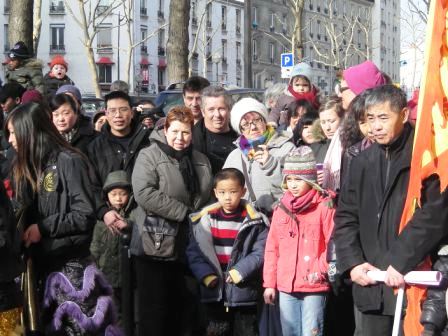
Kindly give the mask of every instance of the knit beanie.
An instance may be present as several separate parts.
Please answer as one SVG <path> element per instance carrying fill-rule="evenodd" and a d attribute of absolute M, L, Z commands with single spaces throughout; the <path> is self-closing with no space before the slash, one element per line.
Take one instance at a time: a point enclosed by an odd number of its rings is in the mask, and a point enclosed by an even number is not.
<path fill-rule="evenodd" d="M 298 76 L 302 76 L 306 77 L 309 81 L 311 84 L 312 73 L 312 69 L 310 65 L 306 63 L 302 62 L 297 64 L 293 67 L 293 68 L 291 72 L 289 84 L 291 84 L 292 81 L 294 77 Z"/>
<path fill-rule="evenodd" d="M 50 65 L 50 69 L 51 69 L 56 65 L 61 65 L 65 67 L 66 71 L 68 71 L 68 65 L 63 56 L 59 55 L 57 55 L 51 60 Z"/>
<path fill-rule="evenodd" d="M 40 103 L 42 102 L 43 98 L 42 94 L 37 90 L 33 89 L 31 89 L 24 92 L 21 99 L 21 103 L 24 104 L 31 102 Z"/>
<path fill-rule="evenodd" d="M 381 72 L 373 62 L 369 61 L 366 61 L 362 63 L 348 68 L 343 72 L 343 79 L 346 81 L 349 88 L 351 90 L 357 95 L 361 94 L 365 90 L 386 84 L 386 80 Z"/>
<path fill-rule="evenodd" d="M 82 103 L 82 98 L 80 90 L 75 86 L 73 85 L 62 85 L 56 92 L 56 94 L 65 93 L 70 93 L 74 95 L 80 104 Z"/>
<path fill-rule="evenodd" d="M 31 57 L 31 56 L 28 49 L 23 41 L 20 41 L 16 43 L 10 51 L 9 54 L 9 58 L 14 59 L 27 59 Z"/>
<path fill-rule="evenodd" d="M 321 189 L 317 183 L 317 175 L 316 162 L 315 157 L 310 147 L 306 146 L 301 146 L 288 153 L 285 159 L 284 167 L 282 173 L 283 175 L 282 188 L 286 190 L 287 189 L 286 180 L 286 176 L 293 175 L 305 181 L 310 184 L 313 188 L 317 189 Z"/>
<path fill-rule="evenodd" d="M 240 128 L 240 124 L 241 120 L 244 116 L 246 114 L 250 112 L 257 112 L 266 122 L 268 118 L 268 113 L 267 109 L 264 104 L 253 98 L 244 98 L 235 103 L 231 111 L 231 125 L 234 130 L 239 134 L 241 134 Z"/>

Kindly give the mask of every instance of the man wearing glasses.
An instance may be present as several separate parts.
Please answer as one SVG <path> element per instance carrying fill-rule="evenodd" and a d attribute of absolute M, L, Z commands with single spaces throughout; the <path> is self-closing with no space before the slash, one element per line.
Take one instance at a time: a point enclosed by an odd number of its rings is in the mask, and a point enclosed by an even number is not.
<path fill-rule="evenodd" d="M 149 144 L 149 130 L 140 123 L 134 120 L 134 113 L 131 107 L 131 100 L 128 94 L 121 91 L 114 91 L 105 96 L 107 125 L 103 126 L 103 130 L 89 145 L 87 154 L 94 168 L 97 179 L 97 185 L 100 191 L 109 173 L 118 170 L 125 170 L 131 178 L 131 176 L 135 160 L 140 150 Z M 122 219 L 115 210 L 109 209 L 104 201 L 99 196 L 97 202 L 97 218 L 104 221 L 105 225 L 115 233 L 126 225 Z"/>

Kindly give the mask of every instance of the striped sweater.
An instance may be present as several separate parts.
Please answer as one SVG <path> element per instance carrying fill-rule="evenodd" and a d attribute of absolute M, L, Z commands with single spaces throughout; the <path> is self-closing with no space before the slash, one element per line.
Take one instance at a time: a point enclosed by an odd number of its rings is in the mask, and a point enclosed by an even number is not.
<path fill-rule="evenodd" d="M 212 239 L 215 251 L 222 270 L 225 271 L 229 262 L 235 240 L 246 216 L 247 216 L 246 208 L 240 207 L 235 212 L 230 214 L 226 213 L 220 208 L 212 210 L 209 213 L 211 220 L 211 231 Z"/>

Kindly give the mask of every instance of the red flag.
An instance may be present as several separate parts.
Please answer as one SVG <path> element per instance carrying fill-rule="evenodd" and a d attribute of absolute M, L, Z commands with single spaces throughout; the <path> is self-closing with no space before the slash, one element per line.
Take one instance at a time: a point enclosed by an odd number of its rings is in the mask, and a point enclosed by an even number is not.
<path fill-rule="evenodd" d="M 425 53 L 425 63 L 418 104 L 417 119 L 410 173 L 410 178 L 406 201 L 400 224 L 400 233 L 412 217 L 416 206 L 420 202 L 422 181 L 433 174 L 439 174 L 441 191 L 445 190 L 448 184 L 448 106 L 447 102 L 448 92 L 448 50 L 447 19 L 448 0 L 432 0 L 430 10 L 427 31 Z M 422 328 L 419 322 L 421 311 L 421 303 L 425 297 L 425 289 L 415 286 L 411 286 L 406 291 L 408 305 L 404 325 L 405 336 L 419 336 Z M 430 267 L 429 260 L 419 269 L 426 269 Z"/>

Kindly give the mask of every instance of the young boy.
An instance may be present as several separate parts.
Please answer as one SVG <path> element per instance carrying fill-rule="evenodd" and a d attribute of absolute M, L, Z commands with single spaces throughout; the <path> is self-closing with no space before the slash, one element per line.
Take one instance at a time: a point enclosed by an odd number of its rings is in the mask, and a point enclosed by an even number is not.
<path fill-rule="evenodd" d="M 68 65 L 63 56 L 57 55 L 51 60 L 50 67 L 50 71 L 44 76 L 44 80 L 46 88 L 46 95 L 47 99 L 51 99 L 51 97 L 55 95 L 57 90 L 64 85 L 75 85 L 74 83 L 67 74 L 68 69 Z"/>
<path fill-rule="evenodd" d="M 267 236 L 268 219 L 262 214 L 257 212 L 250 203 L 242 199 L 246 191 L 244 175 L 238 170 L 233 168 L 226 168 L 217 173 L 214 179 L 214 192 L 218 202 L 205 208 L 199 212 L 190 215 L 191 227 L 191 238 L 187 251 L 189 265 L 194 275 L 201 284 L 201 298 L 205 305 L 207 324 L 207 335 L 258 335 L 257 322 L 257 302 L 261 294 L 261 274 L 263 262 L 264 248 Z"/>
<path fill-rule="evenodd" d="M 119 310 L 121 299 L 121 280 L 122 268 L 120 254 L 120 233 L 132 227 L 132 223 L 133 214 L 131 210 L 133 201 L 132 203 L 131 183 L 125 171 L 121 170 L 109 173 L 104 184 L 103 189 L 108 205 L 119 213 L 125 219 L 128 224 L 126 228 L 121 228 L 119 232 L 112 232 L 102 221 L 98 221 L 95 226 L 90 250 L 98 267 L 104 274 L 114 290 L 114 295 Z"/>

